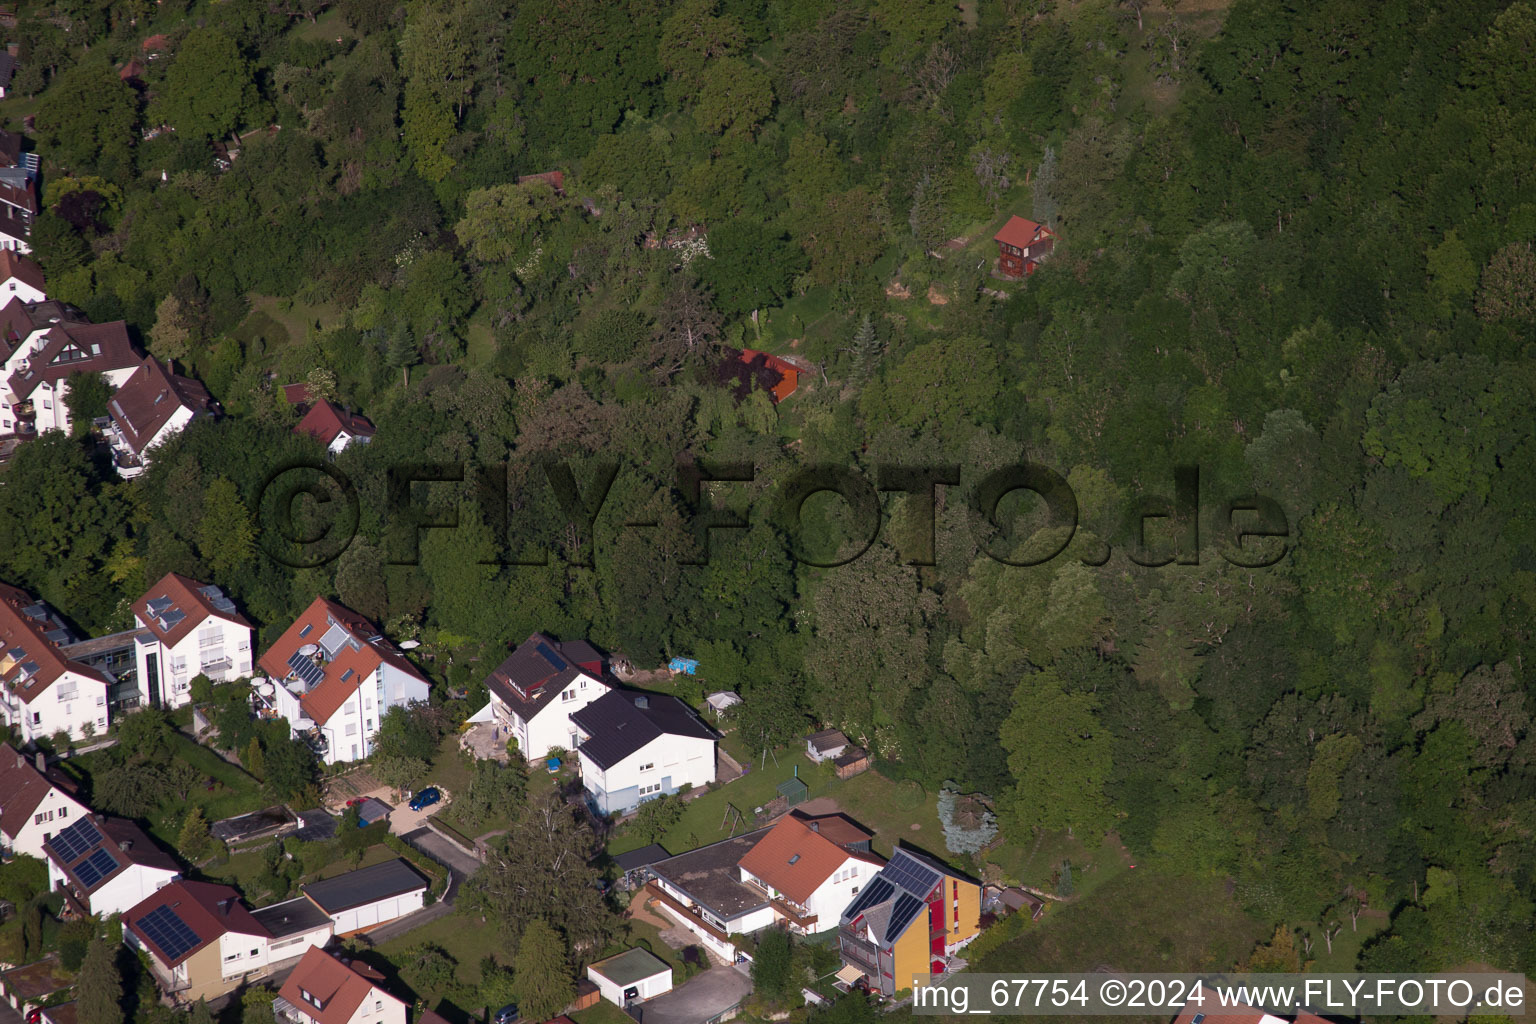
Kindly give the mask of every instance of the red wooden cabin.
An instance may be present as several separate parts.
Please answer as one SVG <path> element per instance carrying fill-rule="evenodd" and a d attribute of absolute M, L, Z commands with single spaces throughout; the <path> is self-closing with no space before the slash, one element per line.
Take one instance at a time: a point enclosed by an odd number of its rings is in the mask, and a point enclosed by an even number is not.
<path fill-rule="evenodd" d="M 1052 251 L 1056 236 L 1049 228 L 1027 219 L 1014 215 L 994 237 L 999 249 L 999 272 L 1006 277 L 1021 279 L 1034 272 L 1040 260 Z"/>

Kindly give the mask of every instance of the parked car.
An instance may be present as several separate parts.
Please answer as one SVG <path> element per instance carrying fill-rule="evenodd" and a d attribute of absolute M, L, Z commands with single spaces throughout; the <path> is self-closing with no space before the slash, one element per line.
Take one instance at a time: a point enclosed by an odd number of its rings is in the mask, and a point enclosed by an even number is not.
<path fill-rule="evenodd" d="M 412 811 L 420 811 L 427 807 L 437 803 L 441 800 L 441 791 L 435 787 L 427 787 L 416 794 L 410 802 L 409 806 Z M 507 1024 L 498 1020 L 495 1024 Z"/>
<path fill-rule="evenodd" d="M 514 1024 L 519 1018 L 519 1010 L 516 1004 L 508 1004 L 497 1011 L 493 1019 L 493 1024 Z"/>

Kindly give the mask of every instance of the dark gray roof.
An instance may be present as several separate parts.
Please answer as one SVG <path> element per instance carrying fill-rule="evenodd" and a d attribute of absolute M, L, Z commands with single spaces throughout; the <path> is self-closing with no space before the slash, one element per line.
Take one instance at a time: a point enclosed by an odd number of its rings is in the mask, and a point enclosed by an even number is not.
<path fill-rule="evenodd" d="M 280 831 L 293 825 L 295 821 L 293 814 L 284 806 L 277 805 L 234 817 L 215 821 L 209 828 L 213 837 L 227 843 L 241 842 Z"/>
<path fill-rule="evenodd" d="M 0 50 L 0 87 L 8 87 L 16 69 L 16 59 L 6 52 Z"/>
<path fill-rule="evenodd" d="M 331 921 L 329 915 L 308 899 L 302 896 L 287 901 L 251 911 L 251 916 L 277 939 L 313 930 Z"/>
<path fill-rule="evenodd" d="M 651 865 L 651 869 L 674 887 L 686 893 L 697 903 L 707 908 L 718 917 L 728 920 L 768 903 L 768 899 L 759 891 L 743 883 L 739 876 L 739 862 L 771 829 L 763 828 L 687 852 Z"/>
<path fill-rule="evenodd" d="M 713 739 L 716 735 L 687 704 L 675 697 L 663 694 L 611 690 L 599 699 L 571 714 L 570 718 L 589 738 L 579 746 L 580 752 L 604 769 L 611 768 L 664 734 Z"/>
<path fill-rule="evenodd" d="M 328 914 L 332 914 L 427 887 L 429 882 L 404 860 L 397 858 L 301 887 L 304 894 Z"/>
<path fill-rule="evenodd" d="M 335 837 L 337 833 L 337 820 L 334 816 L 322 809 L 305 810 L 297 813 L 302 825 L 295 834 L 295 838 L 305 841 L 324 841 Z"/>
<path fill-rule="evenodd" d="M 625 872 L 653 864 L 671 857 L 670 853 L 659 844 L 654 843 L 642 848 L 615 855 L 610 858 L 614 864 Z"/>
<path fill-rule="evenodd" d="M 487 687 L 525 721 L 529 721 L 561 692 L 567 684 L 583 674 L 583 670 L 576 666 L 575 642 L 564 646 L 544 634 L 535 633 L 515 649 L 486 679 Z M 572 653 L 564 653 L 567 647 L 573 648 Z"/>

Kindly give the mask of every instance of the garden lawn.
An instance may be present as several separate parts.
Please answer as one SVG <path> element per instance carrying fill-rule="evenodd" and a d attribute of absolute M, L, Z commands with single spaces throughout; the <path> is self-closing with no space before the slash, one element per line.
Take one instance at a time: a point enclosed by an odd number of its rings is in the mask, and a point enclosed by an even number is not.
<path fill-rule="evenodd" d="M 1120 972 L 1200 972 L 1230 969 L 1268 935 L 1266 928 L 1240 910 L 1219 879 L 1195 879 L 1137 870 L 1124 872 L 1104 883 L 1091 900 L 1049 906 L 1041 922 L 971 966 L 977 973 Z M 1154 1019 L 1164 1024 L 1172 1014 L 1164 1013 Z M 1036 1020 L 1072 1020 L 1066 1016 Z"/>
<path fill-rule="evenodd" d="M 777 784 L 797 774 L 809 787 L 808 800 L 826 798 L 836 802 L 839 809 L 876 834 L 872 844 L 876 852 L 887 856 L 901 840 L 970 871 L 963 859 L 956 859 L 945 850 L 937 816 L 936 796 L 915 782 L 897 782 L 871 770 L 845 781 L 837 779 L 829 766 L 814 765 L 799 746 L 777 751 L 777 765 L 771 755 L 764 770 L 761 756 L 752 759 L 752 770 L 745 776 L 686 803 L 682 819 L 659 841 L 669 852 L 678 853 L 730 837 L 732 828 L 726 818 L 726 805 L 733 805 L 745 815 L 748 831 L 754 826 L 755 810 L 777 798 Z M 620 853 L 646 845 L 646 838 L 628 829 L 621 831 L 609 845 L 609 853 Z M 727 741 L 728 752 L 735 745 Z"/>
<path fill-rule="evenodd" d="M 482 923 L 478 917 L 455 911 L 377 946 L 378 952 L 395 963 L 403 962 L 405 953 L 417 946 L 428 943 L 439 946 L 458 962 L 455 975 L 461 989 L 474 989 L 481 981 L 480 961 L 483 957 L 500 954 L 499 959 L 503 958 L 502 938 L 494 923 Z"/>
<path fill-rule="evenodd" d="M 595 1005 L 569 1015 L 578 1024 L 633 1024 L 633 1019 L 616 1006 L 606 1000 L 600 999 Z"/>
<path fill-rule="evenodd" d="M 1098 846 L 1089 848 L 1078 839 L 1062 832 L 1042 832 L 1028 845 L 1005 844 L 987 854 L 985 859 L 1000 868 L 1007 883 L 1035 886 L 1048 892 L 1054 891 L 1056 874 L 1063 861 L 1070 861 L 1072 868 L 1073 890 L 1076 895 L 1086 895 L 1131 866 L 1131 860 L 1115 834 L 1107 835 Z"/>

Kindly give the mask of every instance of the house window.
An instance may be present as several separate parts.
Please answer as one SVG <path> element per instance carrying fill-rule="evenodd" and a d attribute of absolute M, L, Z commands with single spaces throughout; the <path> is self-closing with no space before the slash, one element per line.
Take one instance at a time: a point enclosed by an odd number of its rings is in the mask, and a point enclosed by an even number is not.
<path fill-rule="evenodd" d="M 59 819 L 63 819 L 67 818 L 69 809 L 65 806 L 58 809 L 56 813 Z"/>
<path fill-rule="evenodd" d="M 656 793 L 661 790 L 661 785 L 657 783 L 646 786 L 639 787 L 639 795 L 644 796 Z"/>
<path fill-rule="evenodd" d="M 345 727 L 345 735 L 349 736 L 353 736 L 357 735 L 358 727 L 356 723 L 347 723 Z"/>
<path fill-rule="evenodd" d="M 640 765 L 638 770 L 641 772 L 653 771 L 655 767 L 655 762 L 651 762 Z"/>
<path fill-rule="evenodd" d="M 48 821 L 52 821 L 53 814 L 50 810 L 49 812 L 39 813 L 34 816 L 34 824 L 41 824 Z"/>
<path fill-rule="evenodd" d="M 572 688 L 562 693 L 562 702 L 568 702 L 576 699 L 577 693 L 575 688 Z"/>

